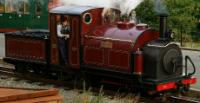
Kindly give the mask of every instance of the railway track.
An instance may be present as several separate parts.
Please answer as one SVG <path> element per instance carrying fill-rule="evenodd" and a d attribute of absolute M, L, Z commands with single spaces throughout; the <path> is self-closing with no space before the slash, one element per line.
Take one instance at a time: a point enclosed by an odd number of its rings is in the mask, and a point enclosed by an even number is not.
<path fill-rule="evenodd" d="M 73 79 L 72 81 L 65 81 L 50 79 L 48 78 L 44 78 L 41 76 L 29 73 L 24 74 L 15 72 L 15 68 L 7 66 L 4 66 L 0 65 L 0 72 L 1 76 L 4 75 L 6 75 L 8 77 L 16 77 L 24 80 L 24 78 L 26 78 L 25 80 L 28 80 L 32 82 L 40 82 L 48 84 L 53 84 L 57 86 L 67 86 L 68 88 L 72 88 L 74 87 L 74 83 Z M 165 103 L 200 103 L 200 98 L 196 98 L 187 96 L 170 96 L 168 97 L 167 98 L 165 102 L 164 102 L 160 99 L 161 100 L 157 99 L 153 99 L 142 97 L 140 97 L 140 99 L 141 103 L 162 103 L 160 102 Z M 114 92 L 116 91 L 108 90 L 104 90 L 103 93 L 109 95 L 115 94 L 117 93 L 112 93 L 110 92 Z M 191 90 L 190 93 L 197 93 L 195 94 L 200 95 L 200 91 L 196 90 Z M 95 90 L 96 92 L 99 90 Z M 81 93 L 81 90 L 80 91 Z"/>
<path fill-rule="evenodd" d="M 1 59 L 0 62 L 0 76 L 4 75 L 11 76 L 15 76 L 15 71 L 14 73 L 15 69 L 14 66 L 8 65 L 3 62 L 2 61 Z"/>
<path fill-rule="evenodd" d="M 169 98 L 171 102 L 169 103 L 200 103 L 200 99 L 190 97 L 184 96 L 170 96 Z"/>
<path fill-rule="evenodd" d="M 55 80 L 51 79 L 43 78 L 40 76 L 29 73 L 24 74 L 22 73 L 17 73 L 11 70 L 8 70 L 8 71 L 4 68 L 0 67 L 0 74 L 3 75 L 14 77 L 23 79 L 26 78 L 25 80 L 29 80 L 33 82 L 43 82 L 47 84 L 56 84 L 57 86 L 60 85 L 64 85 L 66 82 Z"/>

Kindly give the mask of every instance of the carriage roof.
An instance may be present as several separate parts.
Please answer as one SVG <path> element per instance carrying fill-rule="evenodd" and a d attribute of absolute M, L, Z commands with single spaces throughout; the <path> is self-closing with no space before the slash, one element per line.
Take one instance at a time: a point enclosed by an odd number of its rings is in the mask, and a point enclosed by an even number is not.
<path fill-rule="evenodd" d="M 81 14 L 87 11 L 92 9 L 96 9 L 98 7 L 86 6 L 58 6 L 60 7 L 56 7 L 51 10 L 50 9 L 50 13 L 65 14 L 82 15 Z"/>

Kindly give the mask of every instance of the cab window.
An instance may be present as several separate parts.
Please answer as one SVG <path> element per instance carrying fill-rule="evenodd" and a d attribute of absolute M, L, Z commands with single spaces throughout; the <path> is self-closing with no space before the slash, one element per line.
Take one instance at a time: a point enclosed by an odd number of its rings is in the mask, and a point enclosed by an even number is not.
<path fill-rule="evenodd" d="M 114 23 L 119 20 L 120 15 L 120 11 L 116 9 L 109 8 L 105 8 L 103 11 L 104 24 L 105 23 Z"/>
<path fill-rule="evenodd" d="M 4 0 L 0 0 L 0 13 L 4 13 L 4 8 L 5 4 Z"/>
<path fill-rule="evenodd" d="M 88 13 L 85 13 L 83 16 L 83 22 L 87 24 L 90 24 L 92 21 L 92 14 Z"/>

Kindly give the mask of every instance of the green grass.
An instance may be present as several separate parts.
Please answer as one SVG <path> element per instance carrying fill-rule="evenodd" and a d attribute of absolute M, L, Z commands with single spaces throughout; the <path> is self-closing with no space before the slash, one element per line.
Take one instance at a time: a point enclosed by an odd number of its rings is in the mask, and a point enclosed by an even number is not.
<path fill-rule="evenodd" d="M 118 92 L 114 95 L 108 95 L 104 94 L 103 86 L 102 85 L 99 91 L 100 92 L 93 92 L 91 88 L 90 88 L 86 90 L 85 85 L 82 91 L 82 93 L 79 92 L 70 99 L 68 99 L 67 95 L 66 95 L 62 93 L 60 94 L 64 96 L 64 99 L 62 103 L 138 103 L 140 98 L 140 96 L 139 95 L 135 95 L 130 93 L 118 93 Z M 74 90 L 72 91 L 76 91 L 78 90 Z M 68 92 L 63 91 L 66 93 Z"/>
<path fill-rule="evenodd" d="M 183 47 L 195 49 L 200 49 L 200 42 L 199 41 L 197 42 L 183 42 Z"/>

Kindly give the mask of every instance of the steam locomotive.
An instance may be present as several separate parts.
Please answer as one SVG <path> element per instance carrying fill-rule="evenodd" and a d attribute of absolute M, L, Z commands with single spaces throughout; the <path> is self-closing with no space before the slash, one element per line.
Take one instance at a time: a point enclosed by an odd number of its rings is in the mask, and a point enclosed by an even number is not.
<path fill-rule="evenodd" d="M 187 90 L 191 84 L 195 84 L 197 80 L 193 75 L 195 72 L 195 66 L 193 72 L 189 73 L 188 74 L 187 65 L 184 70 L 183 61 L 183 56 L 180 47 L 175 43 L 170 41 L 169 37 L 166 32 L 167 19 L 167 15 L 160 15 L 160 31 L 149 28 L 146 24 L 137 24 L 127 21 L 119 21 L 120 13 L 118 10 L 114 10 L 110 15 L 102 16 L 103 8 L 92 7 L 88 6 L 61 6 L 52 9 L 49 14 L 50 32 L 42 30 L 19 31 L 5 34 L 6 42 L 6 57 L 3 59 L 7 62 L 14 64 L 17 70 L 24 69 L 24 70 L 31 69 L 35 72 L 49 73 L 57 71 L 61 74 L 71 72 L 78 76 L 80 72 L 93 79 L 97 82 L 107 83 L 114 84 L 112 83 L 121 84 L 127 84 L 139 90 L 144 90 L 150 92 L 161 92 L 173 90 Z M 66 54 L 67 63 L 63 63 L 62 56 L 59 50 L 59 40 L 57 34 L 57 25 L 60 19 L 65 19 L 66 17 L 69 21 L 71 29 L 69 34 L 69 38 L 65 40 L 67 50 Z M 186 65 L 189 60 L 193 64 L 190 58 L 187 55 L 185 59 Z"/>

